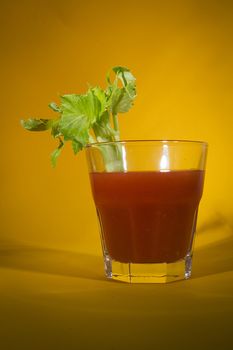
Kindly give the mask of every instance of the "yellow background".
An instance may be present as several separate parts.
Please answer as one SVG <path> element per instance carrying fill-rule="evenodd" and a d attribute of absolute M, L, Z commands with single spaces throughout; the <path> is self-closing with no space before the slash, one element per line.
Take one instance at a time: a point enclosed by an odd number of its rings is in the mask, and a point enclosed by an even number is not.
<path fill-rule="evenodd" d="M 25 0 L 19 1 L 1 0 L 0 26 L 1 30 L 1 105 L 0 146 L 1 178 L 0 268 L 0 332 L 3 349 L 83 349 L 106 348 L 110 349 L 162 347 L 195 347 L 201 344 L 218 348 L 224 343 L 230 348 L 231 334 L 233 278 L 233 189 L 232 138 L 233 116 L 233 2 L 224 0 L 132 1 Z M 54 117 L 47 106 L 50 101 L 58 101 L 59 94 L 84 92 L 88 84 L 105 86 L 105 73 L 114 65 L 128 66 L 137 78 L 138 95 L 134 108 L 120 118 L 121 139 L 195 139 L 208 141 L 209 149 L 204 196 L 200 207 L 193 279 L 166 286 L 132 286 L 104 281 L 98 230 L 94 206 L 92 201 L 84 152 L 74 157 L 69 147 L 64 151 L 55 170 L 50 167 L 49 154 L 57 146 L 48 133 L 28 133 L 19 124 L 20 119 L 30 117 Z"/>

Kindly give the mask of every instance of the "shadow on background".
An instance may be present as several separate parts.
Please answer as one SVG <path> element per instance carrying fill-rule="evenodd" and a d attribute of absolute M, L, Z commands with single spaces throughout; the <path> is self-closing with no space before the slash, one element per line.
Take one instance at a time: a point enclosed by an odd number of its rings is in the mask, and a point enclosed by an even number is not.
<path fill-rule="evenodd" d="M 195 278 L 220 273 L 231 271 L 233 270 L 233 229 L 232 224 L 228 221 L 221 215 L 216 215 L 215 219 L 202 225 L 197 232 L 197 236 L 194 248 L 194 252 L 193 269 L 192 277 Z"/>
<path fill-rule="evenodd" d="M 96 280 L 105 280 L 104 274 L 102 257 L 75 252 L 65 251 L 28 245 L 19 242 L 0 240 L 0 267 L 28 271 L 58 275 L 77 277 Z M 222 217 L 216 217 L 215 219 L 199 228 L 195 244 L 194 251 L 193 278 L 201 277 L 214 274 L 221 273 L 233 270 L 233 230 L 231 225 Z"/>
<path fill-rule="evenodd" d="M 41 273 L 66 276 L 76 277 L 95 280 L 104 280 L 103 262 L 102 257 L 98 256 L 88 255 L 88 254 L 65 251 L 28 245 L 17 242 L 0 240 L 0 267 Z"/>

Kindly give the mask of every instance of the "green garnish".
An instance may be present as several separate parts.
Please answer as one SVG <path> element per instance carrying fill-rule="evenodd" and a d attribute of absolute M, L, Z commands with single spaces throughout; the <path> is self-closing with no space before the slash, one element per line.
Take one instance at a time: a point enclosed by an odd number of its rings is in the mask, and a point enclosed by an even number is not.
<path fill-rule="evenodd" d="M 29 131 L 42 131 L 51 130 L 51 135 L 59 142 L 58 147 L 51 153 L 51 163 L 54 168 L 58 158 L 66 142 L 70 141 L 75 154 L 82 150 L 87 144 L 110 141 L 118 141 L 120 137 L 118 121 L 118 114 L 127 112 L 132 107 L 136 94 L 136 86 L 134 77 L 128 68 L 118 66 L 112 69 L 115 75 L 113 83 L 110 78 L 110 74 L 107 75 L 107 88 L 104 90 L 99 87 L 90 87 L 86 94 L 69 94 L 60 96 L 60 106 L 53 102 L 48 105 L 59 116 L 55 119 L 36 119 L 32 118 L 21 121 L 22 126 Z M 104 155 L 105 159 L 111 163 L 116 159 L 120 161 L 120 151 L 110 147 Z"/>

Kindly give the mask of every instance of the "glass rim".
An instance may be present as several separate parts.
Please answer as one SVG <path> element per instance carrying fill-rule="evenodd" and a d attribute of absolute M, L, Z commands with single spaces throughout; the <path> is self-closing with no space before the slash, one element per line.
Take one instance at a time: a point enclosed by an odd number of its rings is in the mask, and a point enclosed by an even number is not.
<path fill-rule="evenodd" d="M 195 140 L 191 140 L 171 139 L 133 139 L 131 140 L 126 140 L 110 141 L 96 142 L 92 143 L 88 143 L 86 146 L 86 148 L 90 148 L 94 146 L 120 144 L 124 144 L 143 143 L 147 143 L 151 142 L 161 144 L 171 143 L 176 144 L 180 144 L 184 143 L 189 144 L 198 144 L 203 146 L 208 147 L 208 143 L 205 141 Z"/>

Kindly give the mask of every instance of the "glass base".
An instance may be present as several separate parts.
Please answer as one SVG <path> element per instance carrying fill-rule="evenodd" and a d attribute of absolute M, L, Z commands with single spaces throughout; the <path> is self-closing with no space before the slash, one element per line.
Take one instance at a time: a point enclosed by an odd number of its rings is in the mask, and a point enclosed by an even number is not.
<path fill-rule="evenodd" d="M 172 282 L 180 280 L 187 279 L 191 276 L 192 260 L 192 256 L 188 254 L 185 258 L 172 263 L 138 263 L 140 264 L 132 263 L 126 263 L 118 262 L 112 259 L 106 254 L 104 258 L 106 276 L 107 278 L 119 281 L 130 283 L 165 283 Z"/>

